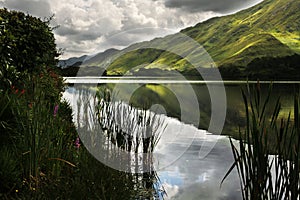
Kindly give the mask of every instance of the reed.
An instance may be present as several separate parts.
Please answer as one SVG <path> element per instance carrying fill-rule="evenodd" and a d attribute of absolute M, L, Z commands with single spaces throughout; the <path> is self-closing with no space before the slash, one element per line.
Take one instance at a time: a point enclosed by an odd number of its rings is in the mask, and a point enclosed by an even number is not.
<path fill-rule="evenodd" d="M 230 137 L 230 142 L 233 154 L 234 160 L 233 164 L 226 174 L 221 184 L 236 167 L 240 178 L 243 199 L 299 199 L 300 192 L 299 163 L 300 144 L 299 140 L 300 134 L 299 128 L 300 123 L 299 118 L 299 95 L 295 91 L 294 106 L 294 120 L 291 119 L 291 112 L 286 119 L 279 119 L 280 106 L 280 99 L 278 99 L 272 113 L 266 112 L 270 109 L 269 104 L 272 91 L 272 84 L 270 87 L 267 97 L 263 99 L 261 93 L 259 81 L 255 88 L 250 89 L 248 85 L 247 91 L 242 91 L 246 114 L 246 127 L 244 132 L 240 131 L 240 138 L 237 145 L 234 144 L 234 140 Z M 271 151 L 275 153 L 272 157 L 270 154 Z"/>
<path fill-rule="evenodd" d="M 112 143 L 116 144 L 120 148 L 124 150 L 131 151 L 138 153 L 152 153 L 159 140 L 161 135 L 166 128 L 166 124 L 161 116 L 149 111 L 145 109 L 138 109 L 130 105 L 126 105 L 121 101 L 114 101 L 114 97 L 111 96 L 111 92 L 107 89 L 105 90 L 98 90 L 97 95 L 98 102 L 97 104 L 96 111 L 98 118 L 99 123 L 102 129 L 107 132 L 108 137 Z"/>
<path fill-rule="evenodd" d="M 16 149 L 15 150 L 21 161 L 21 166 L 24 184 L 28 185 L 30 191 L 36 191 L 41 188 L 44 180 L 60 177 L 63 170 L 67 168 L 76 166 L 68 159 L 72 159 L 72 154 L 70 150 L 73 148 L 73 143 L 75 132 L 71 133 L 76 129 L 71 128 L 72 122 L 68 121 L 64 116 L 65 109 L 68 104 L 61 102 L 53 102 L 49 101 L 49 97 L 43 86 L 43 82 L 40 78 L 30 76 L 26 82 L 25 88 L 26 88 L 28 92 L 21 94 L 11 95 L 10 99 L 12 108 L 11 108 L 16 122 L 15 126 L 18 133 L 15 142 Z"/>
<path fill-rule="evenodd" d="M 135 160 L 135 171 L 141 166 L 144 172 L 133 175 L 135 186 L 135 190 L 144 198 L 153 198 L 154 196 L 158 196 L 158 192 L 155 186 L 159 180 L 152 166 L 152 155 L 161 135 L 166 128 L 166 124 L 163 117 L 145 109 L 138 109 L 130 105 L 125 104 L 121 101 L 117 101 L 108 89 L 102 89 L 104 88 L 98 90 L 97 95 L 98 102 L 96 107 L 96 111 L 99 123 L 102 129 L 107 135 L 108 142 L 115 145 L 118 148 L 127 151 L 131 156 L 130 152 L 134 153 L 134 158 L 128 160 Z M 131 168 L 132 163 L 125 163 Z M 142 155 L 142 161 L 140 161 L 139 155 Z"/>
<path fill-rule="evenodd" d="M 29 76 L 24 82 L 24 87 L 27 92 L 18 91 L 8 88 L 4 91 L 0 90 L 0 140 L 0 199 L 104 199 L 136 199 L 137 193 L 134 189 L 135 181 L 132 174 L 114 170 L 97 161 L 87 150 L 81 143 L 76 132 L 71 116 L 72 111 L 67 103 L 60 101 L 60 98 L 50 92 L 46 86 L 44 81 L 38 76 Z M 91 112 L 94 105 L 90 104 L 89 98 L 87 90 L 82 90 L 78 104 L 83 108 L 81 113 L 85 121 L 81 121 L 80 128 L 85 128 L 91 136 L 97 137 L 98 130 L 93 128 L 89 120 L 90 117 L 95 117 L 95 112 Z M 90 142 L 97 141 L 96 138 L 92 138 Z M 96 145 L 104 145 L 101 143 Z"/>

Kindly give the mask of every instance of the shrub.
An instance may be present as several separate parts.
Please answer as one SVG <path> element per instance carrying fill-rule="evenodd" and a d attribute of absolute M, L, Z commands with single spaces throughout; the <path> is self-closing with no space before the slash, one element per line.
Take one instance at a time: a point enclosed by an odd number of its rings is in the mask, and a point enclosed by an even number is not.
<path fill-rule="evenodd" d="M 14 11 L 9 11 L 6 9 L 0 9 L 0 20 L 1 30 L 0 39 L 0 64 L 2 67 L 7 65 L 15 67 L 19 71 L 24 71 L 28 70 L 30 72 L 36 71 L 46 65 L 52 67 L 56 66 L 57 61 L 56 58 L 59 55 L 56 49 L 55 39 L 49 24 L 51 18 L 47 21 L 43 21 L 35 17 L 28 15 L 23 14 L 25 13 Z"/>

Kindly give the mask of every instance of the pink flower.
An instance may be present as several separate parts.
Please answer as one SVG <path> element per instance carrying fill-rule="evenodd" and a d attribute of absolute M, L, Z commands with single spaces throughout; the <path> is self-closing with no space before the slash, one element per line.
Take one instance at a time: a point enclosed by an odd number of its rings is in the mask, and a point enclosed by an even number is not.
<path fill-rule="evenodd" d="M 79 149 L 81 144 L 80 145 L 80 140 L 78 136 L 75 141 L 75 148 Z"/>
<path fill-rule="evenodd" d="M 55 105 L 54 110 L 53 116 L 56 117 L 58 110 L 59 106 L 57 105 Z"/>

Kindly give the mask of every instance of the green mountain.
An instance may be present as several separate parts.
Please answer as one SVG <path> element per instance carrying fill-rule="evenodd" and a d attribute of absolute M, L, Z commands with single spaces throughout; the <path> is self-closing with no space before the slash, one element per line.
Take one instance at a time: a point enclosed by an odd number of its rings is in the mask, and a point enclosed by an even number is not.
<path fill-rule="evenodd" d="M 182 31 L 202 44 L 212 57 L 216 64 L 223 69 L 230 68 L 236 68 L 243 71 L 250 63 L 260 58 L 276 58 L 280 57 L 284 58 L 300 52 L 300 0 L 266 0 L 261 3 L 253 7 L 229 16 L 215 18 L 199 24 L 194 27 L 188 28 Z"/>
<path fill-rule="evenodd" d="M 204 22 L 200 23 L 193 27 L 186 28 L 179 33 L 145 42 L 137 43 L 119 51 L 115 50 L 110 52 L 107 56 L 100 54 L 83 64 L 83 68 L 89 66 L 96 66 L 107 69 L 107 75 L 142 74 L 147 76 L 147 73 L 154 74 L 169 74 L 173 71 L 177 71 L 188 76 L 195 75 L 196 71 L 187 58 L 193 56 L 193 50 L 189 41 L 182 40 L 181 34 L 188 36 L 203 46 L 212 59 L 204 61 L 199 66 L 206 68 L 212 65 L 212 60 L 219 69 L 224 78 L 243 78 L 247 77 L 258 78 L 254 76 L 269 78 L 281 78 L 280 75 L 275 77 L 270 76 L 266 73 L 272 72 L 272 66 L 277 70 L 285 71 L 281 68 L 289 67 L 289 73 L 296 74 L 300 74 L 297 67 L 300 60 L 300 0 L 265 0 L 259 4 L 247 9 L 231 15 L 213 18 Z M 173 49 L 180 49 L 181 56 L 166 50 L 171 44 Z M 263 67 L 269 68 L 265 70 L 256 67 L 256 63 Z M 261 74 L 252 72 L 260 70 Z M 292 62 L 289 62 L 291 56 L 293 57 Z M 274 66 L 280 62 L 280 66 Z"/>

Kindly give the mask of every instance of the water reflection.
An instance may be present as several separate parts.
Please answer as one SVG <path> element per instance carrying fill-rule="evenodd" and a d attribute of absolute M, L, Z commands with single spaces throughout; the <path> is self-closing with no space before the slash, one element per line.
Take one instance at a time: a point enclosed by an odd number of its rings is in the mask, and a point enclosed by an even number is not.
<path fill-rule="evenodd" d="M 232 153 L 228 139 L 224 136 L 220 137 L 209 134 L 205 130 L 200 130 L 191 125 L 193 122 L 186 121 L 185 124 L 170 116 L 177 117 L 180 113 L 177 113 L 176 108 L 177 103 L 170 104 L 170 101 L 162 101 L 159 96 L 151 95 L 157 99 L 152 99 L 145 94 L 150 90 L 146 86 L 140 88 L 141 94 L 139 98 L 139 90 L 132 97 L 132 103 L 139 102 L 139 99 L 146 99 L 152 102 L 160 104 L 166 109 L 165 113 L 171 117 L 166 117 L 168 125 L 154 153 L 154 166 L 159 179 L 149 181 L 141 184 L 136 187 L 153 187 L 157 190 L 156 198 L 177 199 L 241 199 L 240 182 L 236 171 L 229 176 L 225 181 L 221 187 L 220 185 L 221 181 L 233 162 Z M 225 134 L 231 134 L 237 130 L 239 126 L 243 127 L 244 107 L 241 95 L 241 86 L 237 85 L 226 86 L 227 102 L 227 115 L 225 127 Z M 278 96 L 281 96 L 282 108 L 283 108 L 279 116 L 284 117 L 293 109 L 293 103 L 291 95 L 296 86 L 288 84 L 274 85 L 271 104 L 275 102 Z M 197 93 L 197 95 L 201 112 L 200 127 L 205 128 L 209 122 L 210 114 L 210 101 L 206 86 L 202 84 L 196 84 L 192 86 Z M 207 150 L 209 146 L 215 146 L 205 158 L 199 158 L 199 152 Z M 77 91 L 70 87 L 63 95 L 67 98 L 72 99 L 72 94 Z M 188 107 L 182 108 L 193 115 L 194 104 Z M 173 86 L 184 94 L 184 86 L 178 84 Z M 268 91 L 269 84 L 262 86 L 262 91 Z M 136 178 L 136 182 L 140 182 L 144 178 L 141 176 Z M 126 95 L 126 93 L 122 94 L 120 90 L 120 95 Z"/>
<path fill-rule="evenodd" d="M 168 195 L 168 199 L 242 199 L 240 190 L 239 179 L 236 171 L 229 176 L 221 187 L 220 184 L 226 172 L 233 163 L 232 153 L 228 141 L 226 137 L 217 138 L 214 136 L 208 136 L 212 143 L 218 138 L 218 141 L 210 153 L 204 159 L 200 159 L 198 155 L 203 142 L 200 138 L 195 139 L 190 147 L 178 160 L 168 167 L 163 170 L 158 172 L 158 176 L 160 177 L 162 184 Z M 176 149 L 176 145 L 170 145 L 170 149 Z"/>
<path fill-rule="evenodd" d="M 81 140 L 87 150 L 99 161 L 111 168 L 124 172 L 124 178 L 128 179 L 133 185 L 132 190 L 135 191 L 136 199 L 159 199 L 158 193 L 162 190 L 154 189 L 159 183 L 155 170 L 153 169 L 152 154 L 156 139 L 159 135 L 159 129 L 163 130 L 163 121 L 153 113 L 148 111 L 136 109 L 121 102 L 109 100 L 94 95 L 90 88 L 83 87 L 65 91 L 64 97 L 70 102 L 74 112 L 74 120 Z M 164 193 L 162 193 L 162 199 Z"/>
<path fill-rule="evenodd" d="M 154 157 L 153 167 L 156 172 L 149 172 L 142 174 L 133 175 L 133 179 L 136 183 L 135 190 L 147 190 L 153 188 L 157 191 L 151 194 L 158 199 L 240 199 L 241 195 L 239 188 L 239 180 L 236 173 L 232 173 L 226 180 L 224 184 L 220 188 L 220 183 L 226 172 L 229 168 L 233 161 L 230 146 L 227 138 L 209 134 L 206 131 L 197 129 L 195 126 L 182 123 L 176 119 L 162 115 L 164 118 L 164 122 L 169 125 L 165 129 L 153 153 Z M 71 100 L 71 104 L 76 112 L 78 109 L 78 99 L 74 103 L 73 94 L 78 92 L 72 88 L 69 88 L 64 95 L 65 98 Z M 205 158 L 200 158 L 199 153 L 208 149 L 210 150 L 211 146 L 215 146 Z M 87 94 L 84 94 L 86 100 L 82 99 L 81 101 L 90 101 L 94 99 L 86 98 Z M 78 112 L 75 116 L 79 118 Z M 83 123 L 80 120 L 76 123 Z M 99 142 L 103 142 L 101 139 Z"/>

